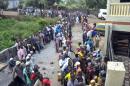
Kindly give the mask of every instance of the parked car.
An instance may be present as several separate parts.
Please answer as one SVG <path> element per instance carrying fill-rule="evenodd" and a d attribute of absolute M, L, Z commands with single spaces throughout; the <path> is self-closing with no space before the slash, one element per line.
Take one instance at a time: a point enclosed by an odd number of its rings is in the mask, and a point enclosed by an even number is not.
<path fill-rule="evenodd" d="M 98 18 L 104 20 L 106 20 L 107 14 L 107 10 L 105 9 L 100 9 L 98 14 Z"/>
<path fill-rule="evenodd" d="M 101 36 L 104 36 L 105 34 L 105 23 L 96 23 L 96 31 L 98 31 Z"/>

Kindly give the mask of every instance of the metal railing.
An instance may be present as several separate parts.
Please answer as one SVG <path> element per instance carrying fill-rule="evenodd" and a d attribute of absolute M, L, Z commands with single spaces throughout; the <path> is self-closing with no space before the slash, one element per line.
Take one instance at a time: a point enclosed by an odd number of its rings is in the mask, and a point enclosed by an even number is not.
<path fill-rule="evenodd" d="M 110 4 L 110 8 L 109 15 L 112 16 L 130 16 L 130 3 L 112 3 Z"/>

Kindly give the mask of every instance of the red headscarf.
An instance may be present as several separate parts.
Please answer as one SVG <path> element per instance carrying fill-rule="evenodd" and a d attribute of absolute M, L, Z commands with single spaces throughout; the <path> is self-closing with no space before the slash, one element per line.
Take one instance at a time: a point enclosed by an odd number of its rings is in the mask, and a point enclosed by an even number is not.
<path fill-rule="evenodd" d="M 51 86 L 51 83 L 49 79 L 44 78 L 42 81 L 42 83 L 46 86 Z"/>

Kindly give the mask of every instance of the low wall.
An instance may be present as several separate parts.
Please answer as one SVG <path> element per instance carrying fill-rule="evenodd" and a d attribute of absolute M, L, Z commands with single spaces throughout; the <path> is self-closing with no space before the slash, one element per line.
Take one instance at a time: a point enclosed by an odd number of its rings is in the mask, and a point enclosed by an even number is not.
<path fill-rule="evenodd" d="M 6 62 L 10 59 L 9 58 L 13 57 L 13 58 L 17 56 L 17 49 L 14 45 L 13 47 L 8 48 L 0 52 L 0 62 Z"/>

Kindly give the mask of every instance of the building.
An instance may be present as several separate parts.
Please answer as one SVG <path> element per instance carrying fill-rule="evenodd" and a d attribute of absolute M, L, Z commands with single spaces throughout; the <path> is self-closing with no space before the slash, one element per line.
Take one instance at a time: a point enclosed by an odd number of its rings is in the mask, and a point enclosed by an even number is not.
<path fill-rule="evenodd" d="M 130 0 L 108 0 L 107 3 L 107 18 L 106 22 L 105 37 L 105 42 L 104 53 L 105 55 L 109 55 L 109 56 L 110 57 L 114 57 L 110 55 L 112 55 L 113 52 L 115 56 L 116 55 L 121 55 L 125 56 L 130 57 Z M 113 58 L 110 58 L 111 59 Z"/>
<path fill-rule="evenodd" d="M 13 9 L 18 7 L 20 0 L 9 0 L 8 10 L 9 9 Z"/>

